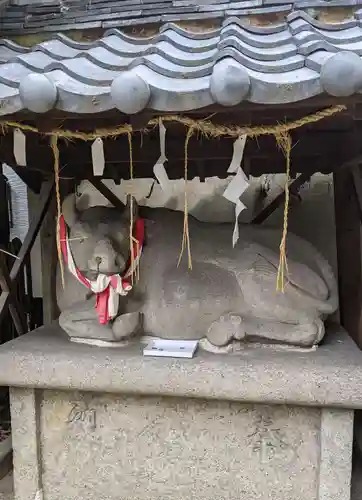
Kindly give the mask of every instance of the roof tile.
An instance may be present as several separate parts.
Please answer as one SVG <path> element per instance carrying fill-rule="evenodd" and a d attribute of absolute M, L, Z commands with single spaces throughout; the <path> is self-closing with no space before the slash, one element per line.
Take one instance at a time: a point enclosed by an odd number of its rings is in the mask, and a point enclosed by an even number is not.
<path fill-rule="evenodd" d="M 193 33 L 173 24 L 164 24 L 156 36 L 143 39 L 130 37 L 118 30 L 108 30 L 101 39 L 86 43 L 75 42 L 64 35 L 56 34 L 53 39 L 36 45 L 31 50 L 5 40 L 0 42 L 0 114 L 8 114 L 26 108 L 27 101 L 21 101 L 19 89 L 23 83 L 37 81 L 40 86 L 38 90 L 40 101 L 53 93 L 48 90 L 56 88 L 58 98 L 54 105 L 63 112 L 96 113 L 122 105 L 122 99 L 112 93 L 112 82 L 119 77 L 126 86 L 117 85 L 118 91 L 127 91 L 128 82 L 142 83 L 142 88 L 148 90 L 150 97 L 144 100 L 150 108 L 161 111 L 185 111 L 209 105 L 219 101 L 228 88 L 237 89 L 238 82 L 243 81 L 243 99 L 262 104 L 275 104 L 307 99 L 332 87 L 343 93 L 346 82 L 339 81 L 331 87 L 323 79 L 320 72 L 326 63 L 330 74 L 343 63 L 346 50 L 362 56 L 362 26 L 359 13 L 353 20 L 332 26 L 319 22 L 301 11 L 287 16 L 287 21 L 277 26 L 253 26 L 235 18 L 230 18 L 219 28 L 209 32 Z M 103 27 L 119 26 L 119 19 L 103 20 Z M 147 19 L 159 23 L 161 16 L 140 17 L 141 22 Z M 267 9 L 289 8 L 290 4 L 272 5 Z M 164 14 L 162 20 L 173 20 L 174 14 Z M 188 19 L 202 14 L 178 14 Z M 217 90 L 212 90 L 211 83 L 215 78 L 218 83 Z M 27 76 L 31 73 L 43 75 L 41 79 Z M 336 67 L 333 57 L 336 53 L 340 56 Z M 132 92 L 127 93 L 127 100 L 132 99 Z M 362 82 L 358 82 L 357 88 L 362 90 Z M 219 16 L 219 10 L 209 15 Z M 347 57 L 346 64 L 352 63 Z M 359 61 L 358 56 L 352 64 Z M 126 73 L 128 79 L 122 80 Z"/>
<path fill-rule="evenodd" d="M 87 29 L 91 26 L 118 26 L 127 26 L 123 19 L 128 19 L 128 26 L 152 23 L 156 16 L 163 15 L 163 20 L 182 21 L 192 20 L 222 19 L 229 15 L 246 16 L 288 12 L 293 9 L 308 9 L 330 7 L 347 7 L 362 5 L 362 0 L 295 0 L 294 3 L 289 0 L 144 0 L 62 0 L 61 6 L 59 0 L 45 3 L 39 0 L 28 5 L 16 5 L 14 0 L 2 12 L 0 23 L 0 31 L 3 36 L 18 34 L 34 33 L 36 29 L 40 31 L 64 31 L 79 28 Z"/>

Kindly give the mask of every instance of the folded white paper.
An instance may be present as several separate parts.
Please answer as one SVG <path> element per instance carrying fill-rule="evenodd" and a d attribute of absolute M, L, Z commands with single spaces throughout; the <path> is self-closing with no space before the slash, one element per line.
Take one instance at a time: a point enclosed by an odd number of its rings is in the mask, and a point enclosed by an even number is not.
<path fill-rule="evenodd" d="M 96 138 L 91 147 L 92 155 L 93 172 L 94 176 L 102 176 L 104 171 L 105 166 L 105 162 L 103 142 L 101 138 L 99 137 L 97 138 Z"/>
<path fill-rule="evenodd" d="M 166 136 L 166 129 L 163 124 L 161 118 L 159 121 L 159 128 L 160 150 L 160 156 L 154 166 L 153 169 L 154 174 L 162 189 L 164 192 L 167 188 L 169 180 L 164 164 L 167 161 L 166 152 L 165 140 Z"/>
<path fill-rule="evenodd" d="M 241 202 L 240 198 L 249 186 L 248 180 L 244 172 L 241 167 L 247 136 L 245 135 L 235 140 L 233 150 L 233 156 L 230 165 L 228 169 L 228 173 L 237 173 L 230 182 L 223 194 L 223 197 L 235 204 L 235 222 L 232 239 L 232 245 L 235 246 L 239 238 L 239 232 L 238 221 L 240 214 L 247 207 Z"/>
<path fill-rule="evenodd" d="M 247 135 L 243 135 L 234 141 L 233 148 L 233 156 L 227 172 L 230 173 L 234 173 L 238 170 L 237 169 L 241 167 L 241 163 L 243 158 L 245 148 L 247 137 Z"/>
<path fill-rule="evenodd" d="M 148 343 L 143 352 L 144 356 L 172 357 L 183 358 L 191 358 L 193 357 L 198 345 L 198 341 L 167 340 L 161 339 L 153 339 Z"/>
<path fill-rule="evenodd" d="M 13 151 L 15 160 L 17 165 L 25 167 L 26 165 L 26 137 L 24 133 L 19 129 L 15 129 L 14 131 L 13 140 Z"/>

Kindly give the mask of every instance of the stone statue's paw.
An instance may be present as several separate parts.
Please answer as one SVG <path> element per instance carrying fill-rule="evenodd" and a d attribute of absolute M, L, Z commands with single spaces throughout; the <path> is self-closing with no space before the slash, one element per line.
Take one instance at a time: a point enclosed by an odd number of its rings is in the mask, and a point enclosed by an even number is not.
<path fill-rule="evenodd" d="M 301 321 L 301 323 L 296 325 L 280 324 L 279 327 L 272 332 L 271 328 L 269 330 L 271 334 L 269 338 L 272 343 L 274 339 L 279 343 L 287 345 L 305 348 L 309 348 L 319 344 L 323 338 L 325 333 L 325 329 L 323 321 L 318 318 L 310 319 L 310 322 Z M 268 329 L 264 329 L 264 340 L 268 339 Z"/>
<path fill-rule="evenodd" d="M 217 320 L 212 323 L 209 328 L 206 336 L 209 342 L 215 346 L 221 347 L 226 345 L 230 343 L 233 339 L 242 340 L 245 338 L 245 331 L 243 327 L 243 323 L 242 318 L 240 315 L 232 313 L 226 313 Z"/>
<path fill-rule="evenodd" d="M 205 337 L 199 341 L 199 348 L 205 351 L 215 354 L 229 354 L 233 353 L 234 349 L 234 342 L 230 342 L 230 343 L 224 346 L 216 346 L 213 344 Z M 240 342 L 237 343 L 240 344 Z"/>
<path fill-rule="evenodd" d="M 322 340 L 325 334 L 325 327 L 324 322 L 320 319 L 318 318 L 316 321 L 316 326 L 317 334 L 314 343 L 315 345 L 319 344 Z"/>
<path fill-rule="evenodd" d="M 133 312 L 120 315 L 114 321 L 112 325 L 112 329 L 113 335 L 116 341 L 126 339 L 138 333 L 141 328 L 142 320 L 142 316 L 140 312 Z"/>

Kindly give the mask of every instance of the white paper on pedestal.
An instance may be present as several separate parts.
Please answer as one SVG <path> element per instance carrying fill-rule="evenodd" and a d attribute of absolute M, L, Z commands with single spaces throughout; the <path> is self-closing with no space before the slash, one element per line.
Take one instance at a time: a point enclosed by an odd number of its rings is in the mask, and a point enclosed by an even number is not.
<path fill-rule="evenodd" d="M 232 239 L 232 245 L 235 246 L 239 238 L 239 232 L 238 221 L 240 214 L 247 207 L 241 202 L 240 198 L 249 186 L 248 180 L 244 172 L 241 167 L 241 164 L 244 152 L 247 137 L 246 135 L 238 138 L 234 143 L 234 148 L 232 160 L 228 169 L 228 173 L 232 173 L 236 172 L 236 174 L 230 182 L 223 194 L 223 197 L 229 201 L 235 204 L 235 222 Z"/>
<path fill-rule="evenodd" d="M 93 172 L 94 176 L 102 176 L 104 171 L 105 166 L 105 162 L 103 142 L 101 138 L 99 137 L 97 138 L 96 138 L 91 147 L 92 155 Z"/>
<path fill-rule="evenodd" d="M 198 341 L 169 340 L 161 339 L 152 339 L 143 350 L 144 357 L 145 356 L 172 357 L 177 358 L 191 358 L 193 357 L 198 346 Z"/>
<path fill-rule="evenodd" d="M 15 160 L 17 165 L 25 167 L 26 165 L 26 137 L 24 133 L 19 129 L 18 128 L 14 130 L 13 141 L 13 151 Z"/>
<path fill-rule="evenodd" d="M 164 164 L 167 160 L 166 153 L 165 141 L 166 133 L 166 129 L 163 124 L 161 119 L 159 120 L 159 127 L 160 149 L 160 156 L 154 166 L 153 169 L 154 174 L 162 189 L 164 192 L 167 188 L 169 180 Z"/>

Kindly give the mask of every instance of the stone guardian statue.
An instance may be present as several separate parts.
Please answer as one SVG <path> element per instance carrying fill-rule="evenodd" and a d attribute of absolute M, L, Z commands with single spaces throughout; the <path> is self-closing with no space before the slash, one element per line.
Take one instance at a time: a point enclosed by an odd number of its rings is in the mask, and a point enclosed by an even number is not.
<path fill-rule="evenodd" d="M 279 258 L 280 231 L 245 225 L 240 225 L 240 237 L 236 247 L 231 246 L 231 225 L 203 223 L 189 217 L 193 270 L 187 270 L 186 260 L 177 267 L 183 223 L 183 214 L 165 209 L 146 209 L 147 213 L 141 221 L 135 201 L 132 217 L 135 229 L 137 224 L 144 229 L 142 248 L 134 248 L 133 262 L 136 266 L 130 275 L 130 233 L 131 213 L 128 205 L 122 214 L 117 208 L 96 206 L 78 212 L 73 194 L 63 201 L 64 228 L 68 253 L 72 256 L 72 270 L 68 259 L 65 275 L 65 289 L 57 282 L 57 300 L 60 311 L 59 324 L 71 339 L 103 345 L 120 345 L 137 336 L 150 336 L 167 339 L 190 340 L 196 338 L 205 349 L 216 352 L 228 352 L 248 343 L 277 344 L 304 347 L 316 346 L 325 334 L 324 319 L 338 309 L 337 285 L 330 264 L 309 242 L 289 233 L 287 247 L 288 269 L 284 294 L 276 291 L 276 281 Z M 82 278 L 92 284 L 91 289 L 85 285 Z"/>

